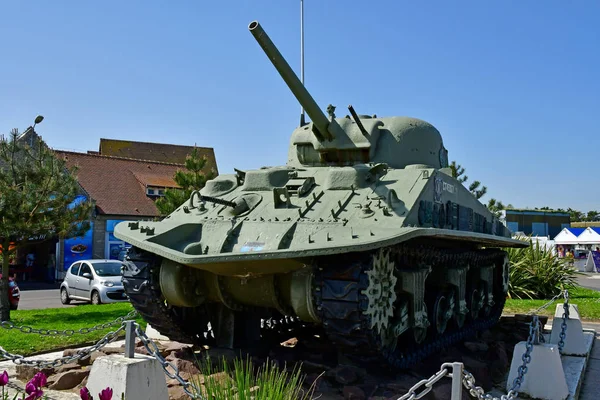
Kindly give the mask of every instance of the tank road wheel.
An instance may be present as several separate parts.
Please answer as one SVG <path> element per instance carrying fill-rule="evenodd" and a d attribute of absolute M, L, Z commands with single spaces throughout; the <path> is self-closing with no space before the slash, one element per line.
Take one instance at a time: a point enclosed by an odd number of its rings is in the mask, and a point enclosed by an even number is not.
<path fill-rule="evenodd" d="M 474 320 L 477 319 L 481 310 L 483 306 L 483 298 L 482 294 L 479 289 L 473 288 L 467 291 L 467 299 L 468 303 L 469 315 L 473 321 Z"/>
<path fill-rule="evenodd" d="M 381 250 L 373 256 L 373 264 L 372 269 L 366 272 L 369 284 L 364 294 L 367 296 L 368 304 L 365 314 L 370 317 L 370 328 L 375 330 L 379 335 L 385 335 L 384 331 L 389 327 L 390 321 L 394 313 L 393 305 L 396 300 L 396 294 L 395 287 L 397 282 L 397 278 L 394 274 L 394 262 L 390 260 L 388 252 Z"/>
<path fill-rule="evenodd" d="M 207 307 L 203 305 L 196 307 L 181 307 L 170 305 L 162 295 L 160 283 L 160 273 L 162 258 L 152 254 L 133 247 L 129 251 L 122 274 L 123 285 L 132 305 L 144 319 L 154 328 L 163 335 L 168 337 L 172 340 L 184 343 L 203 345 L 213 343 L 212 333 L 208 328 L 209 319 Z"/>
<path fill-rule="evenodd" d="M 454 304 L 454 294 L 448 291 L 444 291 L 436 296 L 434 303 L 433 312 L 433 327 L 438 334 L 444 333 L 447 327 L 447 323 L 451 318 L 453 314 Z"/>

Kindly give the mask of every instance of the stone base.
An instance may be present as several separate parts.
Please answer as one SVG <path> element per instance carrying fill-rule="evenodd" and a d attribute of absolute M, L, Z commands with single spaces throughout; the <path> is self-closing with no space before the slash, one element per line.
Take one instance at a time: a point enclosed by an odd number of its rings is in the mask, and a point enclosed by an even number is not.
<path fill-rule="evenodd" d="M 93 365 L 88 379 L 87 386 L 92 396 L 97 399 L 101 391 L 108 387 L 113 389 L 113 399 L 120 399 L 123 394 L 127 400 L 169 400 L 165 373 L 160 364 L 155 358 L 138 354 L 135 354 L 135 358 L 127 358 L 119 354 L 97 358 Z"/>

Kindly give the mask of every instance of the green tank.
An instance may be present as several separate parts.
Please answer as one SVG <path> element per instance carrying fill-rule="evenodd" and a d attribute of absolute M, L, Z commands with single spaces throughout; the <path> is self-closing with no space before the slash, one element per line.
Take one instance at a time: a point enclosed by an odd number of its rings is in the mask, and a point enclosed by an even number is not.
<path fill-rule="evenodd" d="M 411 117 L 360 115 L 349 105 L 349 116 L 335 117 L 335 107 L 329 106 L 324 114 L 256 20 L 248 28 L 313 122 L 298 127 L 292 133 L 286 165 L 241 171 L 211 179 L 184 204 L 161 221 L 128 221 L 117 224 L 114 235 L 132 245 L 123 272 L 124 290 L 135 308 L 158 332 L 180 342 L 231 347 L 253 346 L 259 341 L 276 341 L 292 334 L 322 335 L 348 357 L 362 363 L 386 363 L 404 369 L 430 354 L 496 323 L 502 312 L 508 288 L 509 262 L 503 248 L 525 246 L 524 242 L 512 239 L 510 231 L 453 176 L 448 165 L 448 154 L 439 131 L 429 123 Z"/>

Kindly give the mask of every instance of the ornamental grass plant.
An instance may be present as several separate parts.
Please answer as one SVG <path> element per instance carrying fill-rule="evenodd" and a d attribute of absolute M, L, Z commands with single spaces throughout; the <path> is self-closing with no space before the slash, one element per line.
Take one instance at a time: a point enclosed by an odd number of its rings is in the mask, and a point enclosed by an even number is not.
<path fill-rule="evenodd" d="M 211 400 L 229 399 L 244 400 L 312 400 L 315 388 L 315 382 L 307 390 L 303 388 L 304 378 L 301 374 L 301 370 L 296 365 L 290 373 L 285 368 L 281 370 L 273 363 L 268 360 L 261 366 L 256 368 L 248 358 L 244 361 L 236 358 L 233 362 L 233 367 L 223 360 L 217 368 L 212 365 L 210 359 L 206 360 L 201 367 L 203 376 L 194 378 L 191 381 L 206 399 Z"/>
<path fill-rule="evenodd" d="M 521 237 L 520 240 L 529 241 L 529 248 L 510 248 L 506 249 L 510 261 L 508 297 L 512 299 L 550 299 L 562 290 L 579 287 L 576 280 L 577 276 L 583 275 L 573 267 L 571 263 L 558 258 L 551 250 L 538 242 L 534 243 L 530 237 Z"/>

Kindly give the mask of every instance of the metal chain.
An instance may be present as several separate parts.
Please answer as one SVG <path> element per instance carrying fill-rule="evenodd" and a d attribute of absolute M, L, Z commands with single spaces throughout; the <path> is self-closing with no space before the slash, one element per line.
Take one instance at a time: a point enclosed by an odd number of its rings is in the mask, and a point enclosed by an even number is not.
<path fill-rule="evenodd" d="M 552 304 L 556 301 L 555 300 L 562 296 L 564 296 L 566 291 L 561 291 L 550 300 L 546 303 L 540 307 L 535 310 L 534 310 L 527 314 L 531 315 L 536 314 L 540 311 L 547 308 Z"/>
<path fill-rule="evenodd" d="M 116 339 L 121 332 L 125 330 L 125 325 L 124 323 L 115 331 L 109 332 L 94 345 L 88 348 L 82 349 L 73 355 L 59 358 L 51 361 L 37 360 L 25 360 L 24 356 L 9 353 L 0 346 L 0 356 L 5 359 L 9 359 L 18 365 L 27 365 L 36 367 L 38 369 L 42 369 L 47 367 L 51 367 L 55 368 L 63 365 L 72 363 L 78 360 L 88 358 L 94 352 L 104 347 Z"/>
<path fill-rule="evenodd" d="M 106 329 L 118 324 L 123 324 L 124 321 L 131 319 L 137 315 L 137 311 L 133 310 L 126 315 L 118 318 L 111 322 L 96 325 L 90 328 L 82 328 L 76 331 L 74 330 L 66 330 L 60 331 L 56 330 L 40 329 L 33 328 L 29 326 L 15 326 L 12 322 L 8 321 L 0 322 L 1 327 L 8 330 L 14 329 L 27 334 L 31 333 L 46 336 L 71 336 L 75 334 L 86 334 L 97 331 Z"/>
<path fill-rule="evenodd" d="M 154 341 L 149 338 L 141 328 L 140 325 L 134 322 L 136 336 L 140 339 L 150 355 L 154 356 L 160 363 L 165 373 L 169 378 L 178 380 L 186 394 L 193 399 L 206 400 L 200 393 L 202 391 L 193 384 L 187 381 L 180 376 L 179 368 L 172 363 L 168 361 L 163 357 Z M 174 372 L 169 371 L 169 366 L 173 371 Z M 195 393 L 190 390 L 191 387 Z"/>
<path fill-rule="evenodd" d="M 420 399 L 432 390 L 432 386 L 444 377 L 450 375 L 450 370 L 448 370 L 452 368 L 452 363 L 444 363 L 439 371 L 428 379 L 424 379 L 420 381 L 412 387 L 410 389 L 406 394 L 396 400 L 415 400 Z M 417 394 L 416 390 L 424 386 L 425 387 L 421 392 Z"/>
<path fill-rule="evenodd" d="M 559 352 L 563 353 L 562 352 L 564 347 L 564 341 L 566 338 L 567 323 L 566 322 L 569 318 L 569 297 L 568 290 L 565 290 L 564 293 L 563 316 L 562 315 L 561 331 L 559 335 L 560 338 L 558 344 Z"/>

